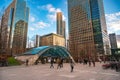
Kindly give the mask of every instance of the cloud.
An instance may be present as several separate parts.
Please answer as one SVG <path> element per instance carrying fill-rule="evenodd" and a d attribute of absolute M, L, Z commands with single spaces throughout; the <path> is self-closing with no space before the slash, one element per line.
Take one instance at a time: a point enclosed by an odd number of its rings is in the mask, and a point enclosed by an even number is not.
<path fill-rule="evenodd" d="M 106 18 L 108 29 L 108 33 L 114 33 L 119 31 L 120 33 L 120 12 L 116 12 L 118 13 L 108 14 L 104 15 L 106 16 Z"/>
<path fill-rule="evenodd" d="M 53 4 L 49 4 L 45 6 L 44 6 L 50 13 L 51 11 L 51 13 L 56 11 L 56 9 L 51 5 Z"/>
<path fill-rule="evenodd" d="M 55 8 L 52 4 L 49 4 L 45 5 L 36 7 L 39 9 L 43 9 L 46 10 L 50 13 L 61 12 L 61 9 L 59 8 Z"/>
<path fill-rule="evenodd" d="M 106 17 L 110 19 L 107 21 L 115 21 L 120 20 L 120 12 L 116 12 L 118 13 L 108 14 L 106 14 Z"/>
<path fill-rule="evenodd" d="M 31 15 L 29 17 L 29 21 L 31 22 L 35 22 L 35 17 Z"/>
<path fill-rule="evenodd" d="M 41 21 L 38 22 L 33 24 L 34 25 L 36 29 L 49 27 L 50 25 L 48 23 Z"/>
<path fill-rule="evenodd" d="M 30 26 L 30 30 L 33 31 L 36 29 L 32 27 L 31 28 Z"/>
<path fill-rule="evenodd" d="M 49 20 L 52 20 L 52 22 L 56 21 L 56 14 L 48 14 L 47 17 Z"/>
<path fill-rule="evenodd" d="M 51 26 L 47 23 L 42 21 L 40 21 L 35 24 L 36 28 L 43 28 Z"/>
<path fill-rule="evenodd" d="M 63 19 L 65 22 L 66 18 L 63 14 Z"/>
<path fill-rule="evenodd" d="M 29 28 L 30 31 L 34 31 L 39 29 L 43 29 L 51 26 L 50 25 L 50 24 L 47 23 L 42 21 L 37 21 L 39 22 L 34 22 L 30 24 L 28 25 L 30 25 Z"/>
<path fill-rule="evenodd" d="M 43 21 L 39 21 L 39 20 L 35 18 L 37 16 L 30 14 L 29 19 L 29 29 L 30 31 L 34 31 L 39 29 L 42 28 L 40 29 L 48 27 L 51 25 Z"/>
<path fill-rule="evenodd" d="M 47 10 L 48 12 L 47 16 L 48 20 L 50 20 L 52 23 L 56 21 L 56 14 L 57 12 L 61 12 L 63 11 L 59 8 L 55 8 L 52 4 L 48 4 L 43 6 L 38 6 L 39 9 Z M 63 14 L 63 20 L 67 19 L 66 18 Z"/>

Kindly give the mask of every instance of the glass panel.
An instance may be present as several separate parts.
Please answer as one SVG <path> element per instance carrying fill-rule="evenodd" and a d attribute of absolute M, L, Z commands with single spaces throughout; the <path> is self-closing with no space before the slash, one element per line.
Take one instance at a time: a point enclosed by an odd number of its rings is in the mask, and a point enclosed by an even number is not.
<path fill-rule="evenodd" d="M 41 46 L 43 47 L 34 48 L 31 50 L 23 54 L 27 55 L 25 54 L 29 55 L 33 54 L 31 55 L 38 54 L 43 57 L 57 57 L 66 58 L 70 57 L 70 55 L 68 51 L 67 52 L 66 48 L 58 46 L 52 46 L 54 47 L 50 46 Z"/>

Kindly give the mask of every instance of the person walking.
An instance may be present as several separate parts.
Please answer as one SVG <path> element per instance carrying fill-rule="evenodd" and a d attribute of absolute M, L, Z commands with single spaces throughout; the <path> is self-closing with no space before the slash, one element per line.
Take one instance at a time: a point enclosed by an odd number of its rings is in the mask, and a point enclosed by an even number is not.
<path fill-rule="evenodd" d="M 64 59 L 61 59 L 61 66 L 63 69 L 63 65 Z"/>
<path fill-rule="evenodd" d="M 27 58 L 26 60 L 26 66 L 28 66 L 28 64 L 29 60 Z"/>
<path fill-rule="evenodd" d="M 92 59 L 93 66 L 95 67 L 95 60 Z"/>
<path fill-rule="evenodd" d="M 70 62 L 71 72 L 73 72 L 74 66 L 75 65 L 72 59 L 70 59 Z"/>
<path fill-rule="evenodd" d="M 53 63 L 54 65 L 54 61 L 52 57 L 51 59 L 51 60 L 50 64 L 51 62 L 50 68 L 54 68 Z"/>
<path fill-rule="evenodd" d="M 59 58 L 57 61 L 58 64 L 57 69 L 60 68 L 61 68 L 61 60 Z"/>
<path fill-rule="evenodd" d="M 91 59 L 89 59 L 88 63 L 89 61 L 89 68 L 91 65 Z"/>
<path fill-rule="evenodd" d="M 102 62 L 101 58 L 98 59 L 100 63 Z"/>

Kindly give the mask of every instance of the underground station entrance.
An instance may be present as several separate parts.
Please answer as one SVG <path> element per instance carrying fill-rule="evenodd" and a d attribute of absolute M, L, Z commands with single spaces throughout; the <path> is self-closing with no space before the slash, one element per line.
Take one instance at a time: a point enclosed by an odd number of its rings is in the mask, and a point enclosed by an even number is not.
<path fill-rule="evenodd" d="M 29 64 L 35 64 L 42 63 L 43 64 L 48 63 L 52 60 L 51 59 L 55 62 L 54 63 L 58 62 L 56 61 L 59 60 L 63 59 L 65 63 L 66 62 L 69 62 L 70 58 L 71 59 L 74 61 L 72 57 L 68 51 L 65 47 L 57 46 L 42 46 L 40 47 L 34 48 L 24 53 L 23 54 L 22 56 L 18 56 L 17 59 L 21 60 L 24 59 L 24 61 L 27 60 L 29 60 Z"/>

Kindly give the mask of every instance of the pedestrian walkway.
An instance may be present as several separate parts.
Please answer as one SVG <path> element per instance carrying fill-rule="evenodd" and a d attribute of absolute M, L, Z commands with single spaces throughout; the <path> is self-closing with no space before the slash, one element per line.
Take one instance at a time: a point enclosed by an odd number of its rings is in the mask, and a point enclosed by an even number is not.
<path fill-rule="evenodd" d="M 114 70 L 108 69 L 106 70 L 102 69 L 101 65 L 103 64 L 98 63 L 97 62 L 96 67 L 91 66 L 90 68 L 89 65 L 77 64 L 75 64 L 74 69 L 74 71 L 72 73 L 70 72 L 71 68 L 70 69 L 70 64 L 66 63 L 65 63 L 63 68 L 59 69 L 57 69 L 57 64 L 54 64 L 54 68 L 50 68 L 50 64 L 41 64 L 32 66 L 28 66 L 22 65 L 22 66 L 6 67 L 0 67 L 0 80 L 119 80 L 120 78 L 120 72 L 115 72 Z"/>

